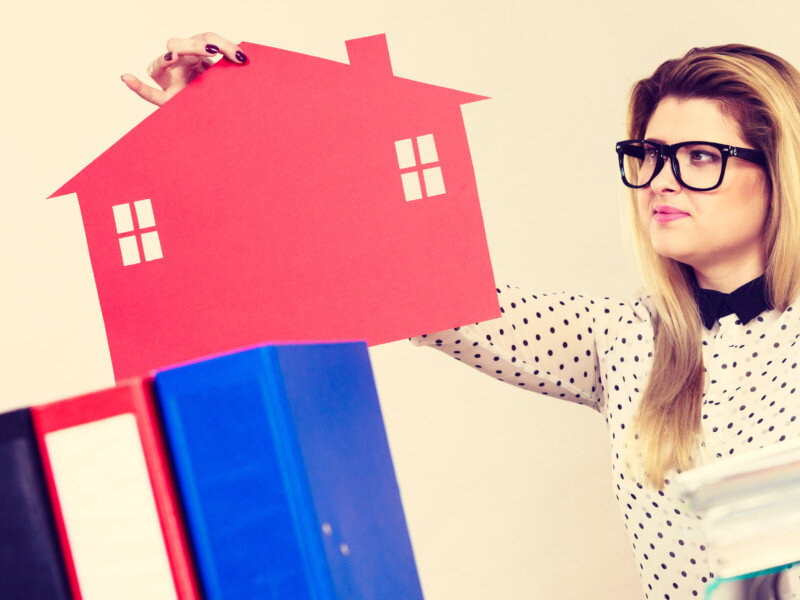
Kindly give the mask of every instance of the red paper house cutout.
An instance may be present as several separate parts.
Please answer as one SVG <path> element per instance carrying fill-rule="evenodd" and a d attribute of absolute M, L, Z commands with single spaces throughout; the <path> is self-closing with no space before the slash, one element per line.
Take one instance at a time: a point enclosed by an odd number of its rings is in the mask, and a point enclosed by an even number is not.
<path fill-rule="evenodd" d="M 500 316 L 472 165 L 460 105 L 486 98 L 393 76 L 384 34 L 347 41 L 350 65 L 246 42 L 240 44 L 250 61 L 244 66 L 220 60 L 86 167 L 50 197 L 77 193 L 116 380 L 143 373 L 153 368 L 239 347 L 272 341 L 365 340 L 372 345 Z"/>

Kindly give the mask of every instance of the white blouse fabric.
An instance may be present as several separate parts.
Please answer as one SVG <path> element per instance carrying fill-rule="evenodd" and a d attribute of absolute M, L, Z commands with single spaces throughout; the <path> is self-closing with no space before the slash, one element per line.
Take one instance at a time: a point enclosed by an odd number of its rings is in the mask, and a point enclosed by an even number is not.
<path fill-rule="evenodd" d="M 636 483 L 625 467 L 623 448 L 652 366 L 654 346 L 653 316 L 657 313 L 651 298 L 639 287 L 630 299 L 600 298 L 562 292 L 528 294 L 511 285 L 497 289 L 502 315 L 497 319 L 411 338 L 412 344 L 431 346 L 501 381 L 542 394 L 581 404 L 602 414 L 608 427 L 611 447 L 614 490 L 636 560 L 646 598 L 671 600 L 703 598 L 706 585 L 716 576 L 697 517 L 669 486 L 674 471 L 667 473 L 663 492 Z M 800 343 L 800 302 L 796 301 L 784 311 L 766 310 L 743 326 L 735 313 L 720 318 L 710 331 L 702 326 L 702 349 L 706 373 L 702 409 L 702 425 L 706 441 L 700 451 L 702 464 L 800 436 Z M 800 570 L 796 567 L 784 573 L 784 583 L 791 591 L 789 598 L 800 598 Z"/>

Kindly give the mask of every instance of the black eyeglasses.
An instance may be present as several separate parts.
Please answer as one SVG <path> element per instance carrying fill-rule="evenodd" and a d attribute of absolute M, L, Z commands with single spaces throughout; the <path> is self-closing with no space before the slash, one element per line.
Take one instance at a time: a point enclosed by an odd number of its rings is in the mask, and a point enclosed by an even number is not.
<path fill-rule="evenodd" d="M 719 187 L 723 179 L 728 158 L 733 157 L 749 161 L 764 167 L 767 163 L 764 153 L 757 150 L 704 141 L 690 141 L 667 145 L 639 139 L 619 141 L 616 145 L 622 179 L 625 185 L 632 188 L 642 188 L 648 186 L 663 168 L 665 158 L 669 158 L 673 174 L 680 185 L 694 191 L 709 191 Z"/>

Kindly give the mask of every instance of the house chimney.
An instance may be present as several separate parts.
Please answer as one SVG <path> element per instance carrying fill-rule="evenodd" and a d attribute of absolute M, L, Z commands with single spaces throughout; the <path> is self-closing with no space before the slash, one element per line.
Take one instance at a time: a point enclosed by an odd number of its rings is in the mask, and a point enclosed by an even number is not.
<path fill-rule="evenodd" d="M 385 33 L 372 36 L 364 37 L 346 41 L 346 45 L 349 61 L 352 68 L 364 73 L 371 73 L 375 75 L 392 76 L 392 71 L 387 42 Z"/>

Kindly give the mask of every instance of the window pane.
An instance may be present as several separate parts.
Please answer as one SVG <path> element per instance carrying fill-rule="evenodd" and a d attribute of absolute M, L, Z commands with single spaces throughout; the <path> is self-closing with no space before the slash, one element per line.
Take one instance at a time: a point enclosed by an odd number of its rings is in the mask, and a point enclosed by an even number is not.
<path fill-rule="evenodd" d="M 412 171 L 401 175 L 405 195 L 405 199 L 408 201 L 420 199 L 422 198 L 421 185 L 420 187 L 419 175 L 417 171 Z"/>
<path fill-rule="evenodd" d="M 155 221 L 152 208 L 151 201 L 149 198 L 144 200 L 136 201 L 134 204 L 139 228 L 155 227 Z"/>
<path fill-rule="evenodd" d="M 124 266 L 133 264 L 137 264 L 141 262 L 136 236 L 135 235 L 121 238 L 119 240 L 123 263 Z"/>
<path fill-rule="evenodd" d="M 433 134 L 426 135 L 417 137 L 417 141 L 420 157 L 421 164 L 436 162 L 438 161 L 438 157 L 434 141 Z"/>
<path fill-rule="evenodd" d="M 416 164 L 413 147 L 411 139 L 403 139 L 395 142 L 397 156 L 398 160 L 399 168 L 402 169 L 415 166 Z"/>
<path fill-rule="evenodd" d="M 120 204 L 112 207 L 116 226 L 116 230 L 119 234 L 133 231 L 133 224 L 130 204 Z"/>
<path fill-rule="evenodd" d="M 434 168 L 426 169 L 423 172 L 427 197 L 445 194 L 445 189 L 441 169 L 439 166 Z"/>
<path fill-rule="evenodd" d="M 141 235 L 142 244 L 145 260 L 148 261 L 163 258 L 163 256 L 157 231 L 150 231 Z"/>

